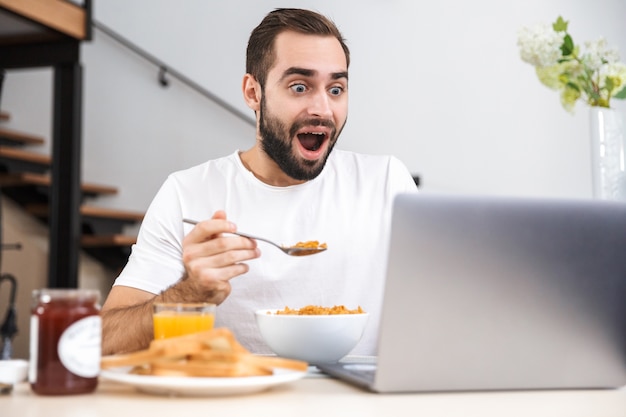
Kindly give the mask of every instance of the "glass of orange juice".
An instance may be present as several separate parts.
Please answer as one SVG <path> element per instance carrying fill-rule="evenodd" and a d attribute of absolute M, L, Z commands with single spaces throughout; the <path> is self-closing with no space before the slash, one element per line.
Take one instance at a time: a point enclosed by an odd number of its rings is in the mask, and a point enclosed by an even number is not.
<path fill-rule="evenodd" d="M 214 325 L 216 305 L 209 303 L 154 303 L 153 311 L 154 339 L 161 339 L 183 335 L 212 329 Z"/>

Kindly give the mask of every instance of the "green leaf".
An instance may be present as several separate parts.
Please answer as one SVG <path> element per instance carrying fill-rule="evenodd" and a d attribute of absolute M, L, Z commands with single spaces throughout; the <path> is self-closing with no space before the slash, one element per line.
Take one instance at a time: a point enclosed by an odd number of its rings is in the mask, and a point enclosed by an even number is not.
<path fill-rule="evenodd" d="M 626 99 L 626 86 L 623 86 L 625 87 L 612 97 L 620 99 Z"/>
<path fill-rule="evenodd" d="M 576 84 L 572 82 L 567 82 L 566 85 L 567 87 L 580 93 L 580 87 Z"/>
<path fill-rule="evenodd" d="M 569 21 L 564 21 L 562 17 L 560 15 L 554 24 L 553 22 L 553 29 L 557 32 L 567 32 L 568 22 Z"/>
<path fill-rule="evenodd" d="M 568 33 L 564 38 L 563 43 L 561 47 L 562 54 L 563 56 L 567 56 L 572 54 L 574 50 L 574 43 L 570 35 Z"/>

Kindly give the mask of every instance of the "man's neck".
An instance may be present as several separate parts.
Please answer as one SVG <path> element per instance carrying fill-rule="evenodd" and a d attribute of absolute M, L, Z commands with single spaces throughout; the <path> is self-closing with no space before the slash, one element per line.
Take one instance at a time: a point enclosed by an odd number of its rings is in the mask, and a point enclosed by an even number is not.
<path fill-rule="evenodd" d="M 290 177 L 282 171 L 278 165 L 261 150 L 257 142 L 257 144 L 248 150 L 239 153 L 240 159 L 245 168 L 249 170 L 257 179 L 269 185 L 279 187 L 283 187 L 305 183 L 307 181 L 297 180 Z"/>

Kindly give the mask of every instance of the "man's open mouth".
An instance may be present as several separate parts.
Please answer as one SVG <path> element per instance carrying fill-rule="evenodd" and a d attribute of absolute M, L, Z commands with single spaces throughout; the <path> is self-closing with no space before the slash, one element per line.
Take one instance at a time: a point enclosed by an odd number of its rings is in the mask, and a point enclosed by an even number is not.
<path fill-rule="evenodd" d="M 326 134 L 322 132 L 304 132 L 306 133 L 301 133 L 297 135 L 298 139 L 301 143 L 302 147 L 309 151 L 317 151 L 321 147 L 324 142 L 326 138 Z"/>

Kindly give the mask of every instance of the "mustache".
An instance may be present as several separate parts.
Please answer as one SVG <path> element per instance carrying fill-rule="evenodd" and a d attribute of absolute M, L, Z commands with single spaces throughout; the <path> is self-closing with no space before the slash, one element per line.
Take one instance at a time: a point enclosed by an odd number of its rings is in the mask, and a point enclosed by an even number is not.
<path fill-rule="evenodd" d="M 337 128 L 332 120 L 320 119 L 305 119 L 307 120 L 296 121 L 292 126 L 290 130 L 290 136 L 295 136 L 296 132 L 304 127 L 309 126 L 316 127 L 321 126 L 331 128 L 333 136 Z"/>

